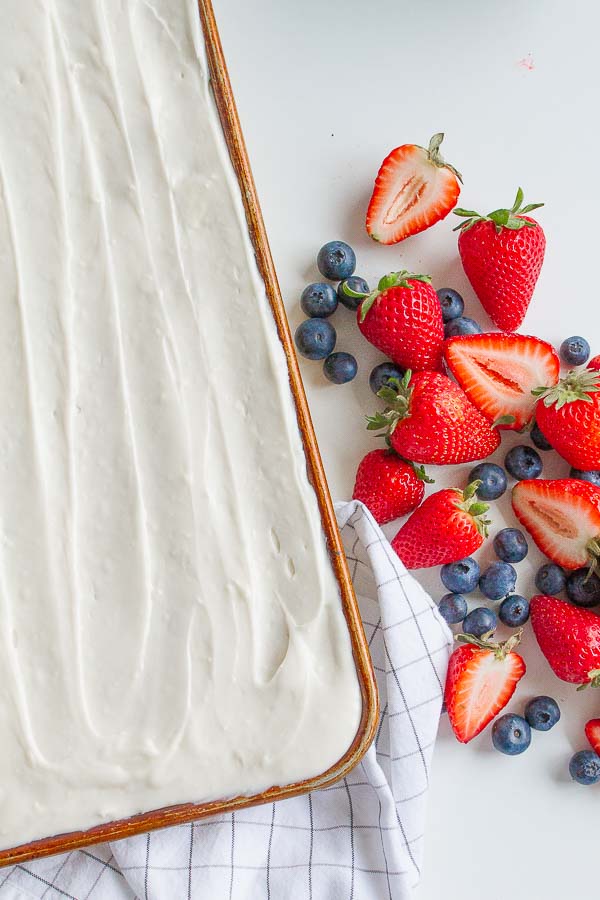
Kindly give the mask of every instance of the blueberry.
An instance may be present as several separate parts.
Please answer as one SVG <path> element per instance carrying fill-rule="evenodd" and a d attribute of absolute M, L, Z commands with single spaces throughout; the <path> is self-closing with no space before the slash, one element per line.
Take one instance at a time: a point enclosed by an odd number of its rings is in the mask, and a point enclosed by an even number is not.
<path fill-rule="evenodd" d="M 580 784 L 587 785 L 596 784 L 600 779 L 600 757 L 594 752 L 590 750 L 582 750 L 574 754 L 569 763 L 569 771 L 573 780 Z"/>
<path fill-rule="evenodd" d="M 317 264 L 319 270 L 323 276 L 331 280 L 340 281 L 350 277 L 354 272 L 356 264 L 356 257 L 352 248 L 347 244 L 341 241 L 336 241 L 327 242 L 319 251 L 317 258 Z"/>
<path fill-rule="evenodd" d="M 345 352 L 336 352 L 329 355 L 325 360 L 323 366 L 323 371 L 327 379 L 335 384 L 342 384 L 352 381 L 356 375 L 358 368 L 356 359 L 352 354 Z"/>
<path fill-rule="evenodd" d="M 463 622 L 462 628 L 464 633 L 480 637 L 489 632 L 495 631 L 497 626 L 497 617 L 495 613 L 486 607 L 477 607 L 467 614 Z"/>
<path fill-rule="evenodd" d="M 516 582 L 517 574 L 513 566 L 505 562 L 493 562 L 485 571 L 481 576 L 479 580 L 479 587 L 481 592 L 488 598 L 492 600 L 499 600 L 507 596 L 514 590 Z"/>
<path fill-rule="evenodd" d="M 494 550 L 499 559 L 511 563 L 519 562 L 527 556 L 528 550 L 528 545 L 525 537 L 519 529 L 513 528 L 503 528 L 495 537 L 493 542 Z"/>
<path fill-rule="evenodd" d="M 301 323 L 296 330 L 294 337 L 296 346 L 300 354 L 307 359 L 316 360 L 325 359 L 333 351 L 336 341 L 336 330 L 328 320 L 317 318 L 310 318 Z"/>
<path fill-rule="evenodd" d="M 401 381 L 405 371 L 393 363 L 389 362 L 383 362 L 374 367 L 369 377 L 369 385 L 374 394 L 377 394 L 382 387 L 389 385 L 389 380 L 393 378 Z"/>
<path fill-rule="evenodd" d="M 575 479 L 586 481 L 592 484 L 600 487 L 600 470 L 593 470 L 585 471 L 574 468 L 570 468 L 569 477 Z"/>
<path fill-rule="evenodd" d="M 553 563 L 547 563 L 542 565 L 536 574 L 535 579 L 535 585 L 540 592 L 546 595 L 556 595 L 565 589 L 566 581 L 565 575 L 562 569 L 557 565 Z"/>
<path fill-rule="evenodd" d="M 591 607 L 600 604 L 600 578 L 594 573 L 590 573 L 588 568 L 584 567 L 571 572 L 566 579 L 566 592 L 569 599 L 575 604 L 581 607 Z"/>
<path fill-rule="evenodd" d="M 442 311 L 442 318 L 445 323 L 463 316 L 462 315 L 464 310 L 464 302 L 462 296 L 456 291 L 450 288 L 442 288 L 436 292 L 439 299 Z"/>
<path fill-rule="evenodd" d="M 340 282 L 337 289 L 337 296 L 340 303 L 350 310 L 356 311 L 361 304 L 362 300 L 358 298 L 351 297 L 345 294 L 343 290 L 343 285 L 347 284 L 350 289 L 358 293 L 368 294 L 370 289 L 367 282 L 362 278 L 358 276 L 352 276 Z"/>
<path fill-rule="evenodd" d="M 543 451 L 548 451 L 553 449 L 551 444 L 540 429 L 538 424 L 535 421 L 530 431 L 530 437 L 534 445 L 539 449 Z"/>
<path fill-rule="evenodd" d="M 494 500 L 498 498 L 506 491 L 507 485 L 507 479 L 505 471 L 498 465 L 491 463 L 481 463 L 474 468 L 469 474 L 468 481 L 469 484 L 475 480 L 479 480 L 483 483 L 477 488 L 477 497 L 483 500 Z"/>
<path fill-rule="evenodd" d="M 548 696 L 537 696 L 529 701 L 525 708 L 525 717 L 531 727 L 540 731 L 549 731 L 559 720 L 561 715 L 559 706 L 554 699 Z"/>
<path fill-rule="evenodd" d="M 324 318 L 330 316 L 335 312 L 338 304 L 338 299 L 334 288 L 329 284 L 322 282 L 316 282 L 308 285 L 302 293 L 300 303 L 302 309 L 306 316 Z"/>
<path fill-rule="evenodd" d="M 441 579 L 445 587 L 450 591 L 456 593 L 469 593 L 476 589 L 479 581 L 480 573 L 480 567 L 476 560 L 470 557 L 458 561 L 443 565 L 440 572 Z"/>
<path fill-rule="evenodd" d="M 590 355 L 590 347 L 588 342 L 581 336 L 571 336 L 563 341 L 560 348 L 560 355 L 564 362 L 570 365 L 577 366 L 586 363 Z"/>
<path fill-rule="evenodd" d="M 482 333 L 482 329 L 476 321 L 471 318 L 460 316 L 460 317 L 453 319 L 446 323 L 444 331 L 446 338 L 467 334 Z"/>
<path fill-rule="evenodd" d="M 523 717 L 509 713 L 497 718 L 492 728 L 492 741 L 495 748 L 506 755 L 517 755 L 527 750 L 531 742 L 531 731 L 529 723 Z"/>
<path fill-rule="evenodd" d="M 507 454 L 504 461 L 505 466 L 509 473 L 517 480 L 532 479 L 536 478 L 541 474 L 543 466 L 541 458 L 537 452 L 531 447 L 524 445 L 519 445 L 512 448 Z"/>
<path fill-rule="evenodd" d="M 529 601 L 525 598 L 517 594 L 512 594 L 504 599 L 501 604 L 498 611 L 498 616 L 501 622 L 509 627 L 519 627 L 525 624 L 529 618 Z"/>
<path fill-rule="evenodd" d="M 463 621 L 467 614 L 467 602 L 462 594 L 448 593 L 442 597 L 438 605 L 439 612 L 448 624 L 455 624 Z"/>

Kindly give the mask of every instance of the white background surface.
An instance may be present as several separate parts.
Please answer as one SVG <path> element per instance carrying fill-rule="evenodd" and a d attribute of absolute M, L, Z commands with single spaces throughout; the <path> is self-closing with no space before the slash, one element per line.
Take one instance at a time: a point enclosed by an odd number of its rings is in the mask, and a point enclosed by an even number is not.
<path fill-rule="evenodd" d="M 449 220 L 396 247 L 376 247 L 363 230 L 364 213 L 377 168 L 388 151 L 405 141 L 425 144 L 436 130 L 446 131 L 443 153 L 462 171 L 465 183 L 459 204 L 485 212 L 511 202 L 520 183 L 528 201 L 546 201 L 538 215 L 548 238 L 546 261 L 524 329 L 557 343 L 569 334 L 582 333 L 600 353 L 600 321 L 595 271 L 600 237 L 596 219 L 599 197 L 596 153 L 599 135 L 597 49 L 600 14 L 593 0 L 504 0 L 500 2 L 421 0 L 352 0 L 324 3 L 320 0 L 213 0 L 279 277 L 293 327 L 302 319 L 298 301 L 303 286 L 318 277 L 313 258 L 321 244 L 336 237 L 350 241 L 358 255 L 357 272 L 373 284 L 386 271 L 406 268 L 433 275 L 434 287 L 451 286 L 464 292 L 468 314 L 489 325 L 463 276 Z M 531 749 L 513 760 L 492 750 L 489 730 L 465 748 L 457 743 L 443 720 L 430 796 L 427 858 L 419 900 L 459 897 L 469 900 L 580 898 L 597 882 L 597 831 L 600 820 L 600 786 L 586 789 L 571 782 L 566 768 L 572 751 L 586 747 L 583 725 L 592 714 L 600 715 L 600 694 L 579 694 L 553 676 L 530 637 L 522 646 L 529 673 L 509 709 L 520 712 L 527 697 L 548 692 L 561 702 L 564 718 L 550 734 L 535 733 Z M 358 461 L 376 442 L 363 429 L 363 415 L 378 405 L 367 384 L 369 369 L 382 358 L 360 336 L 351 313 L 340 307 L 333 320 L 338 332 L 338 347 L 356 353 L 361 369 L 355 383 L 340 387 L 325 382 L 318 363 L 303 363 L 302 370 L 333 497 L 349 498 Z M 534 551 L 519 567 L 518 590 L 530 597 L 539 555 Z M 430 471 L 439 486 L 463 485 L 470 466 Z M 569 467 L 544 455 L 546 476 L 565 475 Z M 444 592 L 435 571 L 422 577 L 436 599 Z M 506 502 L 495 506 L 493 534 L 509 508 Z M 491 546 L 480 554 L 480 562 L 492 558 Z M 512 442 L 505 438 L 499 461 Z"/>

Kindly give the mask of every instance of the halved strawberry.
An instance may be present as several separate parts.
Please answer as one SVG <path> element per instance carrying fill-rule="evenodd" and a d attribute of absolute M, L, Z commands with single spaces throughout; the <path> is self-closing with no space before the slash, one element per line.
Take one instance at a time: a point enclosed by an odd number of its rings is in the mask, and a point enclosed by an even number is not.
<path fill-rule="evenodd" d="M 456 639 L 466 642 L 454 651 L 449 662 L 445 691 L 445 702 L 451 726 L 457 739 L 464 744 L 479 734 L 506 705 L 514 693 L 517 683 L 525 673 L 526 667 L 522 657 L 513 651 L 520 639 L 521 631 L 502 643 L 492 643 L 487 635 L 482 640 L 470 635 L 458 635 Z"/>
<path fill-rule="evenodd" d="M 422 231 L 444 218 L 455 207 L 460 191 L 461 176 L 457 170 L 443 160 L 438 150 L 445 135 L 438 133 L 432 137 L 428 149 L 412 144 L 405 144 L 393 150 L 384 160 L 378 173 L 366 216 L 366 230 L 373 239 L 384 244 L 393 244 Z"/>
<path fill-rule="evenodd" d="M 574 479 L 540 480 L 522 480 L 513 488 L 512 497 L 513 508 L 518 518 L 532 536 L 539 549 L 555 563 L 568 569 L 575 569 L 591 563 L 594 567 L 600 555 L 600 488 L 587 482 Z"/>
<path fill-rule="evenodd" d="M 444 356 L 452 373 L 470 400 L 490 421 L 498 423 L 499 427 L 521 430 L 533 417 L 536 399 L 531 392 L 541 384 L 554 385 L 558 382 L 560 370 L 560 360 L 551 345 L 535 337 L 512 333 L 485 333 L 459 336 L 447 339 L 444 348 Z"/>
<path fill-rule="evenodd" d="M 600 719 L 596 718 L 588 721 L 585 726 L 585 733 L 587 738 L 596 754 L 600 755 Z"/>

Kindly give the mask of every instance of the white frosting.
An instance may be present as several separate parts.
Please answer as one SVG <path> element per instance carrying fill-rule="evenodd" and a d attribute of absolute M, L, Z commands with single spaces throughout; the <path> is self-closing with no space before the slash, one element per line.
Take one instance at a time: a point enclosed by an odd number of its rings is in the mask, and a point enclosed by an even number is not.
<path fill-rule="evenodd" d="M 319 774 L 345 754 L 357 730 L 362 702 L 337 587 L 328 559 L 314 492 L 309 485 L 282 350 L 248 240 L 240 199 L 207 85 L 196 0 L 3 0 L 0 53 L 0 845 L 4 847 L 171 804 L 249 793 Z"/>

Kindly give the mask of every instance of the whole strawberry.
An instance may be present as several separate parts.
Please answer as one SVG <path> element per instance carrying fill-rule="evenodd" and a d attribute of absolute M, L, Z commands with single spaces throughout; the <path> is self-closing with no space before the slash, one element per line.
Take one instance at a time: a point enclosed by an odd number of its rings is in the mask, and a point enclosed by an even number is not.
<path fill-rule="evenodd" d="M 600 755 L 600 719 L 596 718 L 588 721 L 585 726 L 585 733 L 587 738 L 596 754 Z"/>
<path fill-rule="evenodd" d="M 525 673 L 526 667 L 522 657 L 514 651 L 520 640 L 521 632 L 517 632 L 503 643 L 491 643 L 489 634 L 480 639 L 470 635 L 457 635 L 457 640 L 465 643 L 454 651 L 450 659 L 445 688 L 445 702 L 451 726 L 457 739 L 463 743 L 467 743 L 482 731 L 486 726 L 506 705 L 514 693 L 517 684 Z"/>
<path fill-rule="evenodd" d="M 523 191 L 519 187 L 513 208 L 496 210 L 485 217 L 471 210 L 455 209 L 453 213 L 467 220 L 456 227 L 460 230 L 458 246 L 464 270 L 480 302 L 494 323 L 502 330 L 511 331 L 517 330 L 526 315 L 543 262 L 546 242 L 544 233 L 539 223 L 526 214 L 544 205 L 530 204 L 523 206 Z"/>
<path fill-rule="evenodd" d="M 355 298 L 363 298 L 357 312 L 358 325 L 366 339 L 402 368 L 415 371 L 430 370 L 441 370 L 444 330 L 440 302 L 428 276 L 412 274 L 406 271 L 389 273 L 381 279 L 377 290 L 364 294 L 352 291 L 346 285 L 342 290 Z"/>
<path fill-rule="evenodd" d="M 353 498 L 361 501 L 367 506 L 378 523 L 384 524 L 407 514 L 420 504 L 424 495 L 424 481 L 432 482 L 426 475 L 422 467 L 418 468 L 400 457 L 391 449 L 378 449 L 370 452 L 364 457 L 358 466 L 353 494 Z"/>
<path fill-rule="evenodd" d="M 462 390 L 444 374 L 429 372 L 418 372 L 414 374 L 408 369 L 401 381 L 393 379 L 377 393 L 387 404 L 386 411 L 367 418 L 369 430 L 387 430 L 390 446 L 401 456 L 414 462 L 439 465 L 464 463 L 485 458 L 495 451 L 500 443 L 500 436 L 490 423 L 470 402 Z"/>
<path fill-rule="evenodd" d="M 600 616 L 590 610 L 572 605 L 565 601 L 552 596 L 540 595 L 532 598 L 530 602 L 530 613 L 532 626 L 540 648 L 556 675 L 562 680 L 581 685 L 600 683 Z"/>
<path fill-rule="evenodd" d="M 595 358 L 587 368 L 569 372 L 557 385 L 537 388 L 533 393 L 539 398 L 536 408 L 536 419 L 538 426 L 554 448 L 572 467 L 583 470 L 593 470 L 600 469 L 600 374 Z"/>
<path fill-rule="evenodd" d="M 471 555 L 482 545 L 489 522 L 484 516 L 490 506 L 476 499 L 476 491 L 481 482 L 475 480 L 463 491 L 456 489 L 445 489 L 432 494 L 411 515 L 392 541 L 392 547 L 408 569 L 423 568 L 455 562 Z"/>

